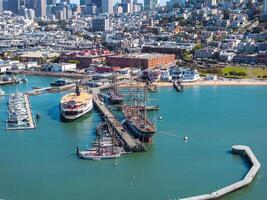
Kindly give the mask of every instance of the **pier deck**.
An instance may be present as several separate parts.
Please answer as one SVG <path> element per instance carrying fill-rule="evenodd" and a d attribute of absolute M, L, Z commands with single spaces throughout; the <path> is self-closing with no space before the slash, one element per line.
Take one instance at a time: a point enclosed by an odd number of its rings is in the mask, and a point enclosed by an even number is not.
<path fill-rule="evenodd" d="M 232 146 L 232 153 L 235 154 L 240 154 L 240 155 L 245 157 L 248 161 L 251 166 L 250 170 L 248 172 L 245 177 L 241 180 L 225 187 L 209 194 L 205 194 L 203 195 L 186 198 L 180 199 L 183 200 L 202 200 L 217 199 L 225 195 L 241 188 L 251 183 L 259 170 L 261 166 L 255 155 L 254 155 L 252 151 L 248 146 L 240 145 L 234 145 L 236 146 Z"/>
<path fill-rule="evenodd" d="M 124 128 L 121 124 L 114 116 L 101 100 L 98 98 L 97 94 L 94 94 L 93 97 L 93 101 L 98 110 L 102 113 L 104 118 L 112 125 L 112 127 L 120 137 L 123 141 L 125 145 L 124 145 L 126 150 L 129 151 L 137 152 L 144 151 L 146 150 L 144 144 L 142 143 L 137 139 L 132 138 L 132 136 Z"/>

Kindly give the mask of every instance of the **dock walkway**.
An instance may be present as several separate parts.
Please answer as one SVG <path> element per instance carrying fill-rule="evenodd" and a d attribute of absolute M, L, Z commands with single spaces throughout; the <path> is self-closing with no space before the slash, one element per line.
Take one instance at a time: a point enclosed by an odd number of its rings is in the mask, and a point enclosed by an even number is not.
<path fill-rule="evenodd" d="M 103 118 L 109 122 L 112 126 L 112 127 L 120 137 L 123 141 L 125 149 L 125 150 L 135 152 L 145 151 L 146 150 L 144 144 L 137 139 L 132 138 L 131 134 L 127 132 L 127 131 L 115 117 L 105 105 L 99 98 L 97 94 L 94 94 L 93 97 L 93 101 L 97 109 L 103 114 Z"/>
<path fill-rule="evenodd" d="M 241 188 L 245 186 L 250 184 L 259 170 L 261 166 L 255 155 L 253 153 L 251 149 L 247 146 L 239 145 L 234 145 L 236 146 L 232 146 L 232 153 L 235 154 L 240 154 L 240 155 L 245 157 L 248 161 L 251 166 L 250 170 L 248 172 L 245 177 L 241 180 L 223 188 L 213 192 L 209 194 L 205 194 L 203 195 L 186 198 L 180 199 L 183 200 L 202 200 L 217 199 L 225 195 Z"/>

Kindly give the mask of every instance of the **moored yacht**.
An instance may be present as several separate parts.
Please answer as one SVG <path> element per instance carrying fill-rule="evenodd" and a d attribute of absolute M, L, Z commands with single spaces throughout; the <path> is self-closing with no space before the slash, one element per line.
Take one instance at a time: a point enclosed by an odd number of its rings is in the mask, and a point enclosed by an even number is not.
<path fill-rule="evenodd" d="M 63 86 L 68 85 L 73 83 L 69 80 L 67 79 L 58 79 L 55 81 L 50 83 L 51 86 Z"/>

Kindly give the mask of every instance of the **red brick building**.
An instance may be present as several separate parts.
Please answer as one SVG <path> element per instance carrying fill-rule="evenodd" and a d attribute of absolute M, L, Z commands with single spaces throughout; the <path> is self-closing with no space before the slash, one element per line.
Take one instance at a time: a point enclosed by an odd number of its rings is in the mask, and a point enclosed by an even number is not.
<path fill-rule="evenodd" d="M 112 56 L 108 56 L 107 59 L 109 65 L 113 67 L 123 67 L 121 68 L 129 67 L 146 69 L 161 68 L 166 68 L 174 64 L 175 64 L 175 55 L 173 54 L 150 54 L 144 53 L 138 54 L 140 53 L 136 53 L 134 54 L 118 55 Z"/>
<path fill-rule="evenodd" d="M 80 68 L 85 68 L 89 66 L 89 65 L 93 63 L 100 62 L 102 63 L 106 61 L 107 56 L 114 55 L 113 53 L 112 53 L 108 50 L 84 50 L 82 51 L 76 51 L 68 53 L 62 53 L 60 56 L 60 61 L 63 62 L 67 62 L 71 60 L 77 60 L 81 63 L 77 66 Z"/>

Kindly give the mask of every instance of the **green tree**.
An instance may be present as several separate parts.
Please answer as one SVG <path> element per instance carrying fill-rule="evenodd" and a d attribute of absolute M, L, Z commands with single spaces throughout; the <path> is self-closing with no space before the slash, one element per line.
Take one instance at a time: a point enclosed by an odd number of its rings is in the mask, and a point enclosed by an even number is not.
<path fill-rule="evenodd" d="M 80 63 L 80 61 L 78 60 L 69 60 L 68 63 L 71 63 L 79 65 Z"/>
<path fill-rule="evenodd" d="M 236 72 L 237 76 L 242 76 L 243 77 L 248 75 L 244 72 L 237 72 L 237 74 Z"/>
<path fill-rule="evenodd" d="M 231 76 L 236 76 L 237 75 L 236 71 L 230 71 L 229 74 Z"/>
<path fill-rule="evenodd" d="M 201 43 L 197 43 L 199 44 L 196 44 L 194 48 L 191 50 L 194 52 L 200 49 L 204 48 L 204 47 Z"/>

